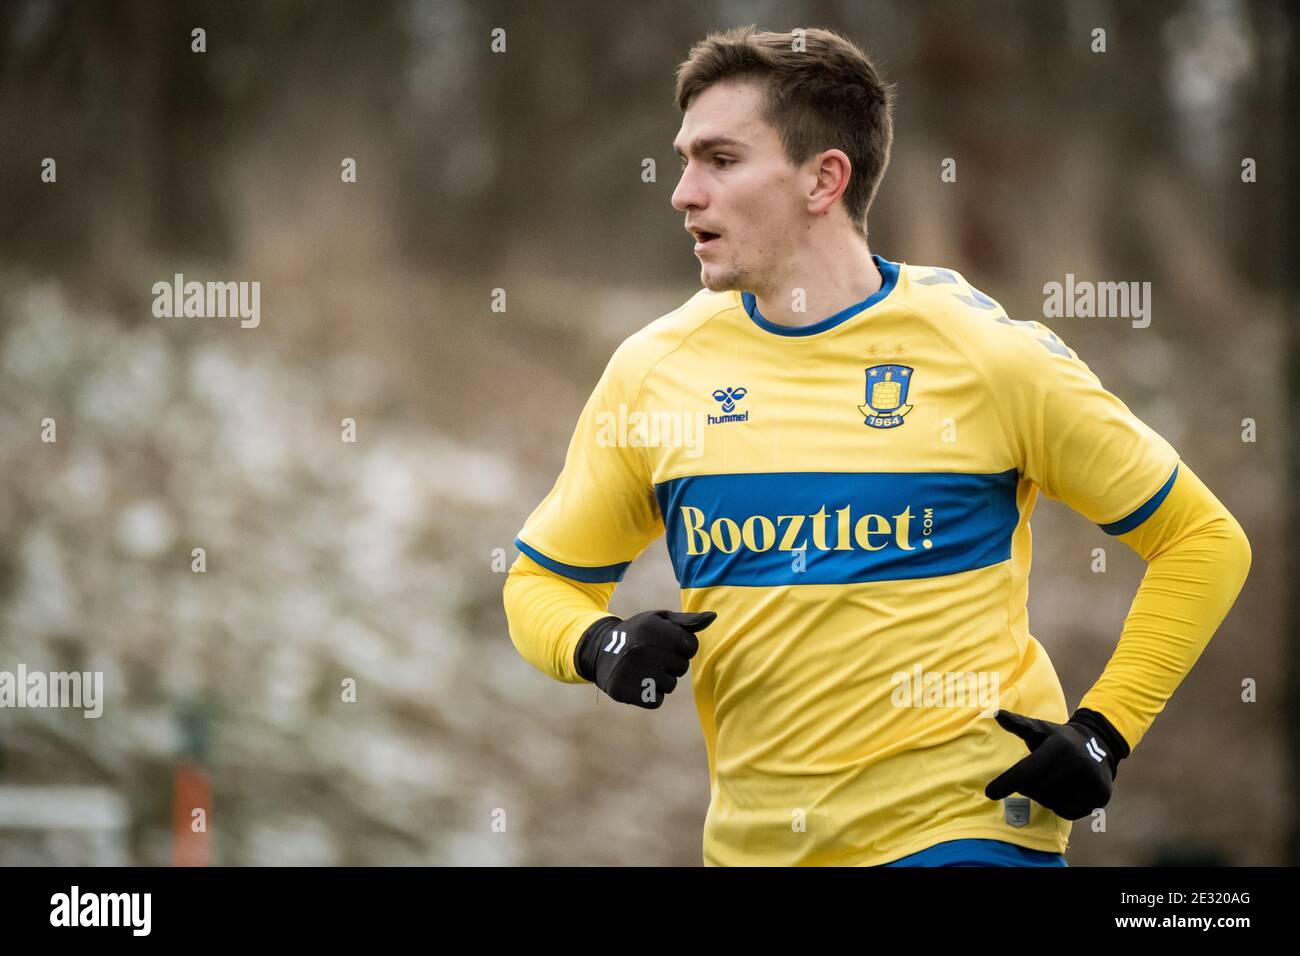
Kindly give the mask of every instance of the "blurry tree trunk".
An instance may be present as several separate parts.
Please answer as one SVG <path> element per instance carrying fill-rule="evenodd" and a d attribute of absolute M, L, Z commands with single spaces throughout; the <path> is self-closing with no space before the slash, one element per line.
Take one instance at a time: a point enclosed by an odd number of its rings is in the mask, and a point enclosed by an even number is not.
<path fill-rule="evenodd" d="M 1300 793 L 1300 506 L 1296 502 L 1295 490 L 1300 482 L 1300 438 L 1295 434 L 1300 423 L 1300 317 L 1297 303 L 1300 299 L 1300 190 L 1296 187 L 1300 176 L 1300 57 L 1291 43 L 1286 52 L 1284 145 L 1286 197 L 1282 212 L 1285 234 L 1282 284 L 1285 291 L 1283 314 L 1287 327 L 1288 356 L 1285 376 L 1287 395 L 1287 474 L 1284 486 L 1289 489 L 1289 533 L 1286 537 L 1287 580 L 1291 580 L 1287 634 L 1287 700 L 1284 708 L 1290 785 L 1285 789 L 1291 794 L 1292 818 L 1286 865 L 1300 865 L 1300 814 L 1296 810 L 1295 796 Z M 1300 19 L 1289 6 L 1286 13 L 1290 36 L 1300 27 Z"/>

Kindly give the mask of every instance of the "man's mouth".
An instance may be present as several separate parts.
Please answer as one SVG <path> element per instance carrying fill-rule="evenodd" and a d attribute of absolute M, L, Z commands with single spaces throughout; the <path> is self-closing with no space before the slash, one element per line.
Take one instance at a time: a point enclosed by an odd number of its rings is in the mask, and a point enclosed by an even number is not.
<path fill-rule="evenodd" d="M 719 234 L 701 230 L 694 233 L 697 241 L 697 248 L 705 246 L 715 241 L 720 238 Z"/>

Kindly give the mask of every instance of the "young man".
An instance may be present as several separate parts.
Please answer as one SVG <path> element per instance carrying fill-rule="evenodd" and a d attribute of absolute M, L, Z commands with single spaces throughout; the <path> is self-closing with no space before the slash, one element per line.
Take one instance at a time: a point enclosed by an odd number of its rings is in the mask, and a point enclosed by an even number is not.
<path fill-rule="evenodd" d="M 1241 527 L 1164 440 L 1136 418 L 1056 335 L 1037 321 L 1016 320 L 954 270 L 892 262 L 868 251 L 866 215 L 890 156 L 893 93 L 861 50 L 831 31 L 779 34 L 744 28 L 705 38 L 677 71 L 682 176 L 671 201 L 696 241 L 703 291 L 627 339 L 615 352 L 578 421 L 559 480 L 523 526 L 503 595 L 512 639 L 524 658 L 560 681 L 591 681 L 616 700 L 656 709 L 689 667 L 708 756 L 712 797 L 703 836 L 707 865 L 1062 865 L 1072 821 L 1108 803 L 1119 760 L 1130 754 L 1217 629 L 1245 581 L 1251 550 Z M 1112 659 L 1071 715 L 1049 658 L 1027 628 L 1030 516 L 1039 491 L 1068 504 L 1149 561 Z M 630 562 L 664 532 L 685 611 L 648 611 L 620 620 L 607 607 Z M 702 442 L 686 441 L 692 420 L 702 420 Z"/>

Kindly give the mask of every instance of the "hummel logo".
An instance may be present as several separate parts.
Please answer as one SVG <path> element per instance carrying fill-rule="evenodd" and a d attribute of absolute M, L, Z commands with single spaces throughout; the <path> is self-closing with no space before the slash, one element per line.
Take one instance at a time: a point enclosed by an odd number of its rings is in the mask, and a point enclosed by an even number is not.
<path fill-rule="evenodd" d="M 728 387 L 717 389 L 712 393 L 712 398 L 721 403 L 723 412 L 730 414 L 735 410 L 736 404 L 747 395 L 747 389 L 743 387 Z"/>
<path fill-rule="evenodd" d="M 1099 763 L 1106 757 L 1106 753 L 1102 750 L 1096 742 L 1095 737 L 1091 737 L 1085 746 L 1090 756 Z"/>
<path fill-rule="evenodd" d="M 618 630 L 612 630 L 610 642 L 605 646 L 604 650 L 615 654 L 619 653 L 626 643 L 626 632 Z"/>

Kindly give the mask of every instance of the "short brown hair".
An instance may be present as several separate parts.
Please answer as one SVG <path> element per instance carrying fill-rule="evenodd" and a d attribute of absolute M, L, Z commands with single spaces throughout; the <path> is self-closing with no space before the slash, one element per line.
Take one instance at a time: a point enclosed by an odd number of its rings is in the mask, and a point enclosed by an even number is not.
<path fill-rule="evenodd" d="M 842 197 L 848 215 L 860 234 L 866 237 L 866 217 L 888 163 L 892 144 L 894 87 L 882 80 L 873 62 L 855 43 L 834 32 L 816 27 L 802 31 L 805 50 L 795 51 L 795 33 L 761 32 L 752 25 L 712 34 L 697 43 L 677 69 L 675 95 L 677 106 L 685 113 L 694 97 L 713 84 L 730 80 L 758 80 L 766 86 L 762 118 L 779 133 L 787 159 L 796 167 L 821 150 L 841 148 L 852 163 L 852 177 Z"/>

